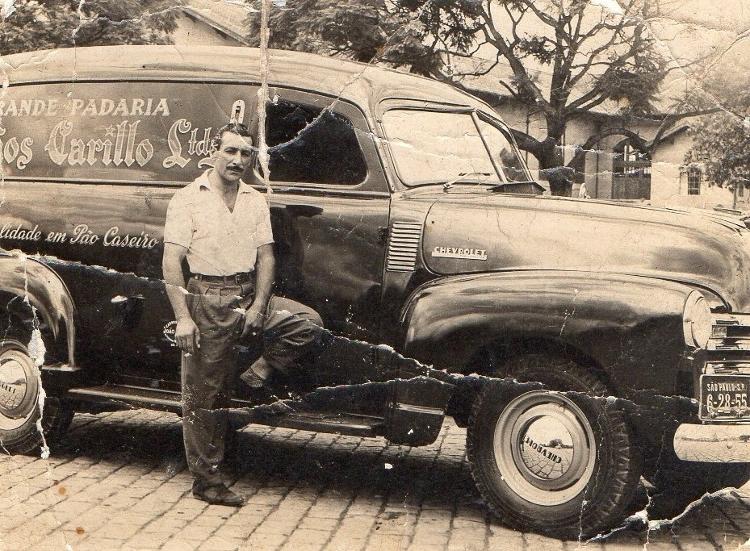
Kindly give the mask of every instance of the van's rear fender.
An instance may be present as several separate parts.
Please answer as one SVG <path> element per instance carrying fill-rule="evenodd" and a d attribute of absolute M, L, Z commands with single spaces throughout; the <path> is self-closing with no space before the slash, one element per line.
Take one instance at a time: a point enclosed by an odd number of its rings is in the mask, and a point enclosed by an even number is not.
<path fill-rule="evenodd" d="M 54 343 L 45 342 L 46 351 L 62 356 L 53 359 L 67 363 L 71 367 L 75 366 L 75 305 L 65 284 L 55 272 L 39 260 L 20 253 L 0 253 L 0 293 L 10 298 L 6 304 L 0 304 L 0 312 L 10 313 L 12 307 L 13 316 L 23 316 L 22 322 L 26 324 L 31 321 L 35 327 L 37 321 L 39 326 L 47 329 L 46 333 L 54 339 Z M 11 328 L 5 326 L 0 313 L 0 334 Z M 28 306 L 18 308 L 20 303 Z M 9 315 L 9 325 L 13 321 Z"/>

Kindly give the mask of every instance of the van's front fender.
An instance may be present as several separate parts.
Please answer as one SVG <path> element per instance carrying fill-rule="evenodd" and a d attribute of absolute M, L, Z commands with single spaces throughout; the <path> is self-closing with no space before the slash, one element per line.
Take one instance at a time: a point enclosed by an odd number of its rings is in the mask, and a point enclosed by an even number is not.
<path fill-rule="evenodd" d="M 33 307 L 40 318 L 49 329 L 56 341 L 63 339 L 67 354 L 67 364 L 71 367 L 75 365 L 75 310 L 73 301 L 65 284 L 53 270 L 38 260 L 20 253 L 1 253 L 0 258 L 0 292 L 17 297 Z"/>
<path fill-rule="evenodd" d="M 402 311 L 402 321 L 405 327 L 404 353 L 436 367 L 454 370 L 478 369 L 471 361 L 481 349 L 503 350 L 504 356 L 541 351 L 548 346 L 564 348 L 586 357 L 605 373 L 614 390 L 620 391 L 649 389 L 659 393 L 672 394 L 677 391 L 677 371 L 692 372 L 692 361 L 684 341 L 683 313 L 687 297 L 695 289 L 676 282 L 634 276 L 588 272 L 542 270 L 446 277 L 434 280 L 415 291 Z"/>

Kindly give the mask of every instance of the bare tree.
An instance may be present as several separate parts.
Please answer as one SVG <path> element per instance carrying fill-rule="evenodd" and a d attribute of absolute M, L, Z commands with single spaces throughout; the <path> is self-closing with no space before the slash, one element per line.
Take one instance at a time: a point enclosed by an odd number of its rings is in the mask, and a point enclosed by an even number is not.
<path fill-rule="evenodd" d="M 659 117 L 658 140 L 679 120 L 708 110 L 693 98 L 680 100 L 666 116 L 659 116 L 652 103 L 668 73 L 682 64 L 667 56 L 649 27 L 650 18 L 665 16 L 660 0 L 622 0 L 611 9 L 594 0 L 304 0 L 291 3 L 271 15 L 271 46 L 351 57 L 360 61 L 385 63 L 446 81 L 472 92 L 476 77 L 493 78 L 498 93 L 512 96 L 529 110 L 541 114 L 546 124 L 546 136 L 538 138 L 514 129 L 518 146 L 534 155 L 541 169 L 546 169 L 554 193 L 565 193 L 570 187 L 554 168 L 564 165 L 561 146 L 568 123 L 602 107 L 606 102 L 615 103 L 623 120 L 635 116 Z M 605 135 L 619 133 L 632 138 L 633 145 L 648 155 L 659 140 L 648 141 L 626 128 L 606 128 L 601 135 L 591 136 L 569 164 L 580 166 L 583 150 L 594 147 Z M 257 20 L 251 15 L 249 20 L 251 41 L 257 34 Z M 541 72 L 546 78 L 535 78 Z"/>

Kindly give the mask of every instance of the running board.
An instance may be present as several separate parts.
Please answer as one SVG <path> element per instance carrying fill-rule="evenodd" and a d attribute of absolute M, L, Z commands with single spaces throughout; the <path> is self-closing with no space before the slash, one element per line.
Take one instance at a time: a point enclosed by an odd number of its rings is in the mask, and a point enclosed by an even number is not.
<path fill-rule="evenodd" d="M 72 366 L 68 364 L 64 363 L 55 363 L 53 364 L 46 364 L 41 367 L 41 371 L 56 372 L 64 372 L 66 373 L 77 372 L 82 369 L 78 366 Z"/>
<path fill-rule="evenodd" d="M 239 425 L 251 423 L 307 431 L 332 433 L 351 436 L 372 437 L 384 434 L 385 420 L 381 417 L 352 414 L 346 414 L 304 411 L 293 411 L 289 413 L 269 413 L 261 406 L 259 410 L 245 409 L 253 406 L 250 401 L 233 399 L 230 414 Z M 109 403 L 116 407 L 131 406 L 162 410 L 180 414 L 182 411 L 181 396 L 180 392 L 127 385 L 100 385 L 102 386 L 74 388 L 67 390 L 70 397 L 102 403 Z M 293 409 L 296 404 L 288 402 Z"/>
<path fill-rule="evenodd" d="M 152 389 L 127 385 L 102 385 L 93 387 L 72 388 L 68 390 L 68 395 L 74 398 L 80 398 L 100 402 L 113 402 L 117 405 L 126 405 L 164 410 L 176 413 L 182 413 L 181 393 L 160 389 Z"/>
<path fill-rule="evenodd" d="M 349 414 L 307 412 L 295 412 L 285 414 L 269 415 L 256 419 L 255 423 L 271 426 L 316 432 L 332 433 L 350 436 L 371 437 L 383 435 L 386 421 L 381 417 Z"/>

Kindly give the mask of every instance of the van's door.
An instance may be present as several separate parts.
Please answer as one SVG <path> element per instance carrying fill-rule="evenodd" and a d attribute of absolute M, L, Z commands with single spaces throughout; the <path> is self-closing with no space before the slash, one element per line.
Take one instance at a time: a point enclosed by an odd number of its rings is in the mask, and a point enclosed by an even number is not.
<path fill-rule="evenodd" d="M 276 88 L 270 94 L 274 99 L 267 107 L 266 134 L 270 158 L 271 208 L 277 259 L 277 288 L 280 293 L 316 308 L 330 328 L 349 335 L 378 342 L 383 269 L 386 245 L 390 195 L 371 132 L 361 111 L 353 105 L 342 100 L 295 90 Z"/>

